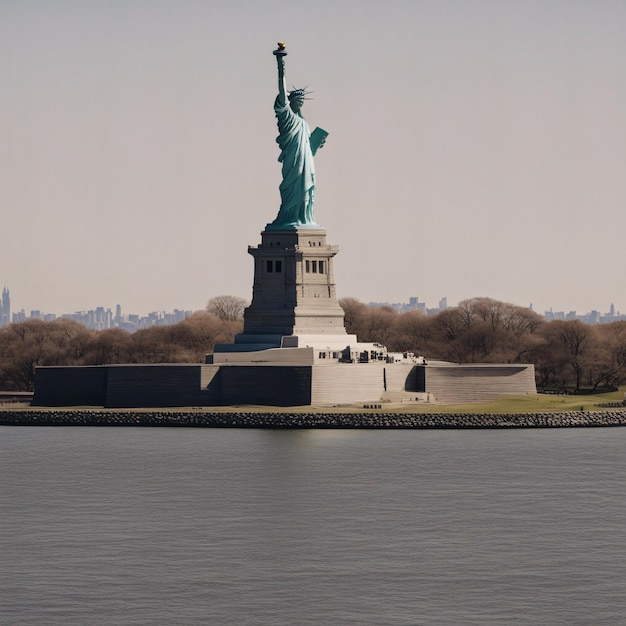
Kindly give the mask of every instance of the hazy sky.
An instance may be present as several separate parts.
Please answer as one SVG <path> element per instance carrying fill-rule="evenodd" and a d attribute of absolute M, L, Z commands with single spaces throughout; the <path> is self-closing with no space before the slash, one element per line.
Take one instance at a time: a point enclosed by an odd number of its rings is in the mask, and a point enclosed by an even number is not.
<path fill-rule="evenodd" d="M 486 296 L 542 310 L 608 310 L 610 303 L 626 313 L 625 266 L 626 210 L 626 3 L 622 0 L 317 0 L 313 2 L 175 0 L 0 0 L 0 205 L 1 209 L 0 284 L 11 289 L 12 307 L 58 313 L 121 304 L 125 312 L 203 308 L 209 297 L 224 293 L 250 298 L 254 264 L 246 246 L 260 243 L 260 231 L 278 214 L 280 173 L 273 103 L 277 91 L 274 49 L 278 40 L 287 41 L 287 82 L 316 91 L 303 110 L 311 129 L 318 125 L 331 133 L 316 159 L 316 220 L 326 228 L 329 242 L 341 246 L 335 262 L 338 295 L 368 301 L 406 301 L 412 295 L 434 307 L 443 295 L 452 304 L 469 297 Z"/>

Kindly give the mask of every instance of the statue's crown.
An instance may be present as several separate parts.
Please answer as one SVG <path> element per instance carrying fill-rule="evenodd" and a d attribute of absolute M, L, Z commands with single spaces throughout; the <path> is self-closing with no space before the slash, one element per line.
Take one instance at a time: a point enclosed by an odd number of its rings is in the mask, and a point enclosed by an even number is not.
<path fill-rule="evenodd" d="M 289 92 L 288 97 L 290 101 L 294 98 L 298 97 L 302 97 L 303 99 L 308 100 L 305 96 L 314 92 L 310 91 L 306 91 L 306 88 L 302 89 L 303 88 L 297 88 L 293 87 L 295 88 Z"/>

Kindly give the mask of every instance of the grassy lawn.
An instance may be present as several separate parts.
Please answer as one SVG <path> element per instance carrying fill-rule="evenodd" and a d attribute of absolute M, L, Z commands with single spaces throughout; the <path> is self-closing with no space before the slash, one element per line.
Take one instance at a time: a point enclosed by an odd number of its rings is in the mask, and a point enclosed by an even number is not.
<path fill-rule="evenodd" d="M 537 412 L 555 412 L 578 411 L 583 407 L 585 411 L 602 410 L 595 404 L 611 402 L 620 402 L 624 400 L 624 388 L 616 392 L 581 396 L 571 395 L 563 396 L 539 394 L 535 395 L 513 396 L 489 402 L 458 405 L 424 405 L 415 409 L 420 412 L 447 413 L 514 413 Z"/>

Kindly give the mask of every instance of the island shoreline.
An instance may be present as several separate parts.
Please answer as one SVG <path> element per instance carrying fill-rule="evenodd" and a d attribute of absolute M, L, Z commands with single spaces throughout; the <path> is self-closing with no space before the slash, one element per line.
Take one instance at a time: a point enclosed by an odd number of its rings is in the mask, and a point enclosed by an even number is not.
<path fill-rule="evenodd" d="M 247 411 L 224 411 L 152 409 L 135 410 L 81 409 L 15 409 L 0 409 L 0 425 L 11 426 L 172 427 L 220 428 L 319 429 L 467 429 L 524 428 L 603 427 L 626 426 L 626 410 L 475 414 L 465 413 L 393 413 L 382 411 L 339 412 Z"/>

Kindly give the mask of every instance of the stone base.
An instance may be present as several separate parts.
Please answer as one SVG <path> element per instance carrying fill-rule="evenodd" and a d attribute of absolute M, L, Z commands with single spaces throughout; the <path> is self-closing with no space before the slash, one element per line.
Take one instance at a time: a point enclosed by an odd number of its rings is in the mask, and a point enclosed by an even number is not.
<path fill-rule="evenodd" d="M 256 247 L 249 246 L 248 251 L 255 259 L 252 303 L 244 312 L 244 335 L 345 335 L 344 313 L 337 301 L 333 267 L 334 257 L 338 251 L 338 247 L 327 244 L 325 230 L 321 228 L 314 229 L 266 230 L 262 233 L 262 243 Z"/>
<path fill-rule="evenodd" d="M 281 347 L 287 348 L 311 347 L 317 349 L 323 349 L 333 351 L 343 350 L 349 346 L 358 343 L 356 335 L 350 335 L 346 334 L 340 335 L 316 335 L 300 334 L 298 335 L 291 335 L 282 337 Z"/>
<path fill-rule="evenodd" d="M 290 350 L 301 348 L 312 348 L 329 352 L 340 352 L 349 347 L 358 348 L 357 335 L 292 335 L 284 336 L 278 335 L 246 334 L 242 333 L 236 335 L 234 344 L 217 344 L 214 349 L 214 354 L 211 360 L 207 354 L 207 362 L 219 363 L 221 358 L 214 355 L 238 353 L 243 354 L 277 349 Z M 258 360 L 258 355 L 251 353 L 249 360 Z M 289 359 L 290 355 L 285 357 Z"/>
<path fill-rule="evenodd" d="M 245 334 L 241 333 L 236 335 L 234 344 L 217 344 L 214 349 L 214 353 L 254 352 L 276 348 L 280 348 L 282 341 L 282 335 Z"/>
<path fill-rule="evenodd" d="M 224 362 L 212 364 L 147 364 L 62 367 L 37 367 L 36 372 L 34 406 L 166 407 L 252 405 L 281 406 L 311 405 L 316 406 L 343 405 L 383 402 L 422 403 L 426 397 L 440 404 L 482 401 L 510 395 L 536 394 L 533 365 L 460 365 L 452 364 L 420 365 L 382 362 L 354 363 L 325 362 L 316 358 L 316 349 L 309 347 L 270 350 L 260 353 L 236 354 L 220 354 Z"/>
<path fill-rule="evenodd" d="M 302 348 L 273 348 L 253 351 L 235 350 L 215 352 L 206 356 L 206 363 L 218 365 L 222 364 L 237 365 L 250 365 L 255 366 L 260 364 L 273 365 L 313 365 L 315 358 L 315 352 L 313 347 L 304 347 Z"/>

